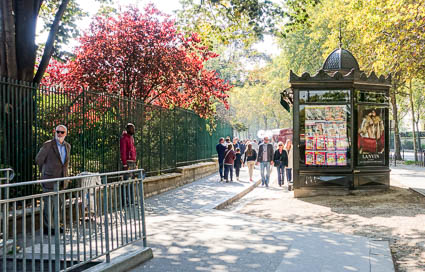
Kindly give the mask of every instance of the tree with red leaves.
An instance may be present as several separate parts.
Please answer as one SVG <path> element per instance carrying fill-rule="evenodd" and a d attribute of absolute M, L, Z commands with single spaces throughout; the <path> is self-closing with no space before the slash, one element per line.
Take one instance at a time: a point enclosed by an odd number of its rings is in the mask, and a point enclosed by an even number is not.
<path fill-rule="evenodd" d="M 147 5 L 143 13 L 135 8 L 131 8 L 115 17 L 97 17 L 90 26 L 90 30 L 80 38 L 81 45 L 76 49 L 75 58 L 63 64 L 52 61 L 42 83 L 48 86 L 61 85 L 70 90 L 80 90 L 82 86 L 96 92 L 105 93 L 140 99 L 146 104 L 151 104 L 169 108 L 175 106 L 193 110 L 204 117 L 211 116 L 214 112 L 213 103 L 217 101 L 227 105 L 227 91 L 232 87 L 219 78 L 215 71 L 209 71 L 204 68 L 204 63 L 209 59 L 218 56 L 202 44 L 196 33 L 186 36 L 178 31 L 174 21 L 151 5 Z"/>

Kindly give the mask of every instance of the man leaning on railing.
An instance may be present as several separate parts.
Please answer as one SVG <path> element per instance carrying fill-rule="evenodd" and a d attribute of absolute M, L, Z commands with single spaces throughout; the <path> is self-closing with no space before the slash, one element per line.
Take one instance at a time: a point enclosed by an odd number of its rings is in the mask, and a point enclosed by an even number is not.
<path fill-rule="evenodd" d="M 41 172 L 41 179 L 48 179 L 66 177 L 68 174 L 68 168 L 70 155 L 71 145 L 64 140 L 67 135 L 67 127 L 63 125 L 58 125 L 55 131 L 55 135 L 54 139 L 45 142 L 38 153 L 35 160 Z M 50 226 L 49 225 L 49 220 L 48 203 L 49 197 L 43 197 L 43 211 L 44 233 L 47 234 L 50 227 L 52 235 L 55 233 L 54 226 Z M 43 193 L 51 192 L 55 191 L 56 182 L 50 182 L 42 184 Z M 53 211 L 53 201 L 50 201 L 50 211 Z M 58 231 L 63 232 L 62 227 Z M 54 222 L 52 219 L 50 222 Z"/>

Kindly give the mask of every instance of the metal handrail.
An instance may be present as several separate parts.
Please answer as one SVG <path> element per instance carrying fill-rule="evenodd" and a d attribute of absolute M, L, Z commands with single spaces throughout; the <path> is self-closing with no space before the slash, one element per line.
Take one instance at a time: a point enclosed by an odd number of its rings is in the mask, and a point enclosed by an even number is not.
<path fill-rule="evenodd" d="M 0 169 L 0 173 L 6 172 L 5 176 L 0 176 L 0 181 L 5 180 L 6 180 L 8 184 L 9 182 L 9 181 L 13 180 L 15 174 L 13 169 L 11 168 L 3 168 L 5 169 Z"/>
<path fill-rule="evenodd" d="M 143 185 L 144 173 L 143 169 L 136 169 L 106 173 L 85 175 L 61 178 L 1 185 L 0 190 L 8 191 L 11 187 L 31 185 L 55 181 L 55 186 L 62 181 L 87 179 L 84 187 L 59 190 L 59 185 L 50 191 L 45 191 L 41 194 L 37 194 L 21 197 L 0 200 L 0 231 L 3 236 L 0 246 L 2 262 L 1 271 L 20 271 L 27 267 L 26 271 L 44 271 L 45 261 L 56 271 L 73 269 L 106 255 L 106 261 L 110 263 L 110 253 L 129 244 L 142 240 L 144 246 L 147 247 L 147 241 L 144 205 L 144 194 Z M 108 178 L 118 175 L 130 175 L 133 177 L 120 182 L 108 182 Z"/>
<path fill-rule="evenodd" d="M 91 177 L 95 177 L 100 176 L 98 177 L 108 176 L 121 175 L 139 172 L 144 169 L 137 169 L 135 170 L 128 170 L 112 172 L 102 173 L 97 173 L 88 175 L 80 176 L 73 176 L 67 177 L 57 178 L 38 180 L 23 182 L 15 183 L 0 185 L 0 189 L 3 188 L 20 187 L 18 186 L 34 185 L 46 183 L 56 182 L 56 183 L 64 181 L 77 180 L 84 178 Z"/>

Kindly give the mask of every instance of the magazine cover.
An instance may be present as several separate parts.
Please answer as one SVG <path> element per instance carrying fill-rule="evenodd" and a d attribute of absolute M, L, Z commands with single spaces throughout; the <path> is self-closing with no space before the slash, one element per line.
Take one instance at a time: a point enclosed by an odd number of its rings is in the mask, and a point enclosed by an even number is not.
<path fill-rule="evenodd" d="M 324 123 L 317 122 L 316 124 L 315 122 L 314 131 L 314 135 L 317 136 L 321 136 L 325 134 L 324 127 Z"/>
<path fill-rule="evenodd" d="M 327 165 L 330 166 L 335 166 L 336 164 L 336 153 L 332 152 L 328 152 L 330 153 L 327 153 Z"/>
<path fill-rule="evenodd" d="M 316 153 L 315 164 L 318 165 L 325 165 L 326 163 L 326 152 L 314 152 Z"/>
<path fill-rule="evenodd" d="M 314 150 L 315 148 L 315 138 L 313 137 L 307 137 L 306 140 L 306 150 Z"/>
<path fill-rule="evenodd" d="M 337 133 L 341 136 L 345 136 L 347 132 L 346 125 L 345 123 L 338 123 L 337 126 Z"/>
<path fill-rule="evenodd" d="M 316 149 L 319 150 L 326 150 L 326 138 L 324 136 L 320 136 L 316 138 Z"/>
<path fill-rule="evenodd" d="M 325 120 L 325 107 L 323 106 L 306 106 L 305 109 L 305 120 Z"/>
<path fill-rule="evenodd" d="M 336 149 L 339 150 L 346 150 L 348 146 L 347 138 L 345 137 L 341 137 L 336 139 Z"/>
<path fill-rule="evenodd" d="M 334 111 L 334 120 L 339 121 L 346 121 L 346 116 L 345 107 L 347 106 L 335 106 Z"/>
<path fill-rule="evenodd" d="M 314 136 L 314 125 L 308 124 L 306 124 L 305 127 L 305 134 L 308 136 Z"/>
<path fill-rule="evenodd" d="M 308 165 L 314 165 L 314 152 L 305 152 L 305 164 Z"/>
<path fill-rule="evenodd" d="M 334 113 L 334 107 L 330 106 L 327 106 L 325 109 L 325 117 L 327 121 L 333 121 L 335 120 Z"/>
<path fill-rule="evenodd" d="M 326 140 L 326 148 L 328 151 L 332 151 L 335 150 L 336 146 L 335 145 L 335 138 L 329 137 L 327 137 Z"/>
<path fill-rule="evenodd" d="M 345 152 L 338 152 L 337 155 L 337 165 L 342 166 L 343 166 L 347 165 L 347 161 L 346 154 Z"/>
<path fill-rule="evenodd" d="M 337 135 L 337 124 L 332 122 L 325 124 L 325 134 L 329 137 L 336 137 Z"/>

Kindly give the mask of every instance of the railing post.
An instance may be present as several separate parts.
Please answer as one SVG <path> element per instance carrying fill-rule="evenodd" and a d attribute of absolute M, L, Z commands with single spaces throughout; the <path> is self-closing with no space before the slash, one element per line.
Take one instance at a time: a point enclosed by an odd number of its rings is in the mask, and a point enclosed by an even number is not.
<path fill-rule="evenodd" d="M 144 179 L 143 170 L 141 168 L 138 174 L 138 179 L 140 180 L 139 187 L 140 203 L 140 207 L 142 215 L 142 228 L 143 242 L 143 246 L 147 248 L 146 230 L 145 218 L 144 199 L 143 180 Z"/>
<path fill-rule="evenodd" d="M 55 271 L 60 271 L 60 226 L 59 222 L 60 218 L 59 213 L 59 181 L 56 181 L 54 189 L 55 193 L 54 200 L 54 218 L 55 238 Z"/>
<path fill-rule="evenodd" d="M 108 195 L 107 180 L 107 176 L 102 176 L 102 184 L 104 185 L 103 192 L 104 192 L 103 197 L 103 201 L 104 221 L 105 240 L 106 250 L 106 260 L 109 264 L 110 260 L 110 254 L 109 235 L 109 227 L 108 208 Z"/>

